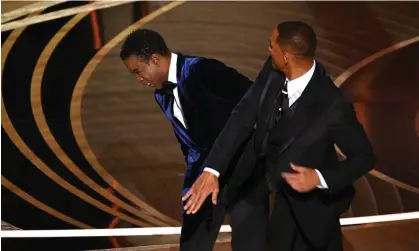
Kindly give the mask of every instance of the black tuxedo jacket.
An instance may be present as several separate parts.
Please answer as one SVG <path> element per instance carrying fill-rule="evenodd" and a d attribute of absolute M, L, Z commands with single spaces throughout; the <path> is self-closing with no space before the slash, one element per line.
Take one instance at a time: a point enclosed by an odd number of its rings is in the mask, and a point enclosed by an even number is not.
<path fill-rule="evenodd" d="M 373 168 L 374 162 L 372 148 L 363 128 L 357 120 L 352 104 L 345 101 L 340 91 L 334 84 L 318 61 L 314 74 L 300 98 L 292 105 L 279 122 L 269 133 L 267 143 L 263 145 L 264 139 L 268 132 L 268 126 L 269 116 L 273 109 L 274 102 L 286 77 L 280 72 L 273 71 L 271 61 L 269 58 L 254 83 L 233 111 L 223 130 L 215 142 L 204 164 L 220 172 L 221 176 L 226 172 L 230 159 L 244 142 L 246 146 L 235 170 L 227 182 L 227 188 L 223 192 L 222 199 L 227 203 L 231 203 L 239 190 L 247 189 L 257 198 L 268 191 L 265 176 L 267 172 L 271 179 L 275 181 L 280 193 L 289 204 L 299 224 L 313 243 L 321 243 L 326 241 L 327 230 L 334 224 L 341 214 L 347 209 L 354 194 L 352 183 Z M 328 186 L 328 190 L 316 189 L 308 193 L 298 193 L 282 181 L 280 173 L 284 171 L 291 172 L 290 163 L 318 169 L 322 174 Z M 347 157 L 344 162 L 339 162 L 334 148 L 335 143 Z"/>

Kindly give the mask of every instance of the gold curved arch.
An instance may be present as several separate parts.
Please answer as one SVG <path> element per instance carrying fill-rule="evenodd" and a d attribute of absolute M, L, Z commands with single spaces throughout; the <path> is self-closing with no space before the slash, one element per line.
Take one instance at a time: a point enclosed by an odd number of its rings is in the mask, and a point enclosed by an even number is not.
<path fill-rule="evenodd" d="M 334 81 L 335 85 L 339 87 L 351 76 L 367 65 L 382 57 L 397 50 L 405 47 L 414 43 L 419 42 L 419 36 L 417 36 L 410 39 L 397 43 L 382 50 L 369 56 L 358 62 L 349 68 L 337 77 Z"/>
<path fill-rule="evenodd" d="M 389 176 L 382 173 L 374 169 L 370 171 L 370 174 L 380 179 L 397 187 L 414 193 L 419 194 L 419 188 L 418 188 L 402 182 Z"/>
<path fill-rule="evenodd" d="M 140 210 L 129 205 L 112 194 L 104 188 L 99 185 L 81 170 L 65 152 L 57 142 L 47 123 L 43 109 L 42 102 L 42 82 L 46 66 L 57 46 L 68 33 L 70 31 L 85 17 L 91 13 L 86 12 L 77 15 L 65 24 L 54 36 L 48 43 L 42 52 L 35 66 L 34 73 L 33 71 L 30 93 L 30 97 L 33 115 L 36 123 L 43 138 L 49 147 L 66 168 L 90 188 L 119 207 L 124 209 L 141 218 L 157 226 L 170 226 L 165 222 L 157 219 Z"/>
<path fill-rule="evenodd" d="M 36 199 L 15 185 L 2 175 L 1 178 L 1 184 L 22 199 L 31 204 L 37 208 L 57 218 L 74 226 L 81 228 L 92 228 L 92 227 L 84 223 L 74 219 L 66 215 L 59 212 Z M 10 51 L 17 39 L 22 33 L 26 27 L 22 27 L 24 28 L 17 29 L 12 32 L 4 43 L 1 50 L 2 51 L 1 58 L 1 72 L 3 72 L 4 66 L 7 58 Z M 3 97 L 1 97 L 2 101 L 1 103 L 2 107 L 2 124 L 4 128 L 4 126 L 3 122 L 5 122 L 4 114 L 3 110 L 4 108 L 3 101 Z M 38 15 L 41 11 L 33 13 L 29 15 L 32 16 Z M 5 127 L 6 133 L 10 136 Z M 17 143 L 12 140 L 15 144 Z"/>
<path fill-rule="evenodd" d="M 20 20 L 10 22 L 6 24 L 1 25 L 1 32 L 6 31 L 34 24 L 52 20 L 81 13 L 112 7 L 132 2 L 133 1 L 98 1 L 81 6 L 64 9 L 44 14 L 37 17 L 30 17 Z"/>
<path fill-rule="evenodd" d="M 417 36 L 412 38 L 395 44 L 367 57 L 349 68 L 344 72 L 337 77 L 334 81 L 335 85 L 339 87 L 351 76 L 367 65 L 384 56 L 395 51 L 410 45 L 414 43 L 419 42 L 419 36 Z M 419 188 L 413 186 L 402 182 L 384 174 L 374 169 L 368 173 L 377 178 L 397 187 L 414 193 L 419 194 Z M 345 158 L 347 158 L 340 149 L 335 144 L 335 148 L 338 154 Z"/>
<path fill-rule="evenodd" d="M 36 167 L 47 176 L 59 185 L 66 189 L 80 198 L 106 212 L 141 227 L 150 227 L 151 225 L 125 215 L 93 198 L 69 183 L 58 175 L 45 164 L 25 143 L 15 129 L 9 117 L 3 101 L 3 94 L 2 92 L 1 100 L 1 104 L 2 126 L 12 141 L 22 154 Z M 3 72 L 5 62 L 14 42 L 10 42 L 6 41 L 2 48 L 2 70 Z M 12 32 L 9 36 L 9 38 L 16 40 L 23 31 L 23 29 L 19 29 L 16 33 Z M 81 18 L 78 15 L 68 22 Z"/>
<path fill-rule="evenodd" d="M 15 185 L 6 178 L 3 176 L 1 176 L 1 185 L 2 185 L 15 194 L 29 203 L 47 213 L 57 218 L 74 226 L 84 229 L 93 229 L 93 227 L 72 218 L 52 208 L 38 200 L 33 197 Z"/>
<path fill-rule="evenodd" d="M 402 182 L 384 174 L 374 169 L 369 172 L 369 174 L 370 174 L 377 178 L 386 182 L 398 188 L 409 191 L 414 193 L 419 194 L 419 188 L 417 188 L 408 184 Z M 340 149 L 339 149 L 337 145 L 335 145 L 335 149 L 338 155 L 339 155 L 343 158 L 347 158 L 346 157 Z"/>
<path fill-rule="evenodd" d="M 158 9 L 125 29 L 100 49 L 87 65 L 77 81 L 72 97 L 71 104 L 70 114 L 72 129 L 78 145 L 84 155 L 90 164 L 105 181 L 123 196 L 156 217 L 169 223 L 175 225 L 179 225 L 179 222 L 165 215 L 143 201 L 139 199 L 119 183 L 100 163 L 96 157 L 87 141 L 82 125 L 81 116 L 81 103 L 84 90 L 92 73 L 101 60 L 109 53 L 109 51 L 125 38 L 130 33 L 136 30 L 157 17 L 166 12 L 186 2 L 184 0 L 172 2 Z"/>
<path fill-rule="evenodd" d="M 8 12 L 1 14 L 1 22 L 2 24 L 14 19 L 36 12 L 44 10 L 49 7 L 51 7 L 65 2 L 69 0 L 60 0 L 62 1 L 57 1 L 53 2 L 45 1 L 37 2 L 27 5 L 21 7 L 17 9 L 12 10 Z M 36 15 L 39 16 L 40 12 Z"/>

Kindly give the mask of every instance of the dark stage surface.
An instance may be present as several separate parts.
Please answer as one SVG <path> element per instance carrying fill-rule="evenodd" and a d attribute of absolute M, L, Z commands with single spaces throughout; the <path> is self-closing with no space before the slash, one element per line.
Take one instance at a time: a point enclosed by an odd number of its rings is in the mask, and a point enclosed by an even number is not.
<path fill-rule="evenodd" d="M 419 211 L 419 38 L 419 2 L 349 2 L 343 3 L 297 2 L 191 2 L 168 5 L 139 22 L 144 15 L 158 8 L 157 4 L 135 2 L 89 12 L 85 12 L 2 32 L 2 220 L 22 229 L 58 229 L 124 227 L 179 226 L 180 194 L 184 166 L 183 159 L 169 123 L 156 105 L 150 89 L 139 85 L 127 71 L 117 55 L 123 38 L 136 28 L 145 27 L 157 30 L 164 35 L 172 51 L 217 58 L 254 79 L 268 53 L 267 41 L 270 30 L 279 22 L 290 19 L 298 19 L 313 25 L 319 39 L 317 57 L 344 92 L 355 104 L 358 116 L 372 142 L 377 158 L 377 165 L 372 173 L 356 182 L 358 193 L 348 213 L 342 217 L 350 217 Z M 413 238 L 419 235 L 418 221 L 346 230 L 347 250 L 417 250 L 419 245 Z M 12 250 L 29 250 L 35 245 L 72 250 L 110 248 L 116 246 L 171 243 L 176 242 L 176 238 L 150 239 L 132 237 L 116 240 L 105 238 L 78 238 L 31 240 L 2 240 L 2 247 Z M 84 2 L 70 2 L 55 5 L 33 16 L 88 4 Z M 381 236 L 394 236 L 400 239 L 400 249 L 394 249 L 391 243 L 376 241 Z"/>

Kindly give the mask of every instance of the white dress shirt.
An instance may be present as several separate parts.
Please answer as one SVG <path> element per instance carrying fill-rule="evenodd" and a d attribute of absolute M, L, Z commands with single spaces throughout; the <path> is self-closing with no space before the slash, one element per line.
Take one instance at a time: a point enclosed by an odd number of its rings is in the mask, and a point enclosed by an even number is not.
<path fill-rule="evenodd" d="M 302 94 L 312 77 L 314 73 L 315 69 L 315 61 L 313 61 L 313 65 L 310 70 L 301 76 L 297 78 L 290 81 L 287 78 L 286 81 L 288 81 L 287 88 L 289 102 L 289 106 L 291 106 Z M 324 189 L 328 188 L 327 184 L 319 170 L 315 169 L 315 170 L 319 177 L 320 181 L 320 185 L 316 187 Z M 219 177 L 219 173 L 215 170 L 208 167 L 204 168 L 204 170 L 213 174 L 218 177 Z"/>
<path fill-rule="evenodd" d="M 179 99 L 178 87 L 176 86 L 173 90 L 174 100 L 173 109 L 173 113 L 174 115 L 180 122 L 184 127 L 185 128 L 187 128 L 185 121 L 182 114 L 182 108 Z M 169 69 L 168 80 L 170 82 L 177 84 L 177 61 L 178 55 L 174 53 L 171 53 L 171 57 Z"/>

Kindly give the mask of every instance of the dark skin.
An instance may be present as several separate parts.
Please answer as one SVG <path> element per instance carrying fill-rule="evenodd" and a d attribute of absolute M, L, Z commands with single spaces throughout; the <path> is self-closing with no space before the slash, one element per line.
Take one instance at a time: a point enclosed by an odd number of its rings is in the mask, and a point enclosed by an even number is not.
<path fill-rule="evenodd" d="M 163 83 L 168 80 L 168 75 L 170 63 L 170 55 L 166 56 L 158 54 L 153 54 L 148 61 L 136 55 L 132 55 L 128 57 L 124 60 L 124 63 L 130 72 L 135 75 L 138 81 L 142 84 L 156 89 L 160 89 L 163 87 Z"/>
<path fill-rule="evenodd" d="M 269 40 L 269 51 L 272 57 L 273 68 L 281 70 L 290 81 L 297 78 L 309 71 L 313 64 L 313 58 L 303 57 L 299 55 L 289 46 L 282 46 L 277 42 L 280 35 L 277 29 L 275 27 L 271 33 Z M 212 193 L 212 201 L 214 205 L 217 203 L 219 188 L 218 178 L 213 174 L 209 172 L 203 172 L 193 185 L 186 195 L 182 199 L 183 201 L 188 200 L 184 208 L 187 214 L 195 214 L 200 208 L 208 196 Z M 290 163 L 291 168 L 294 170 L 294 173 L 282 173 L 282 175 L 288 184 L 295 190 L 302 193 L 309 192 L 316 188 L 320 184 L 320 180 L 315 170 L 309 167 L 300 166 Z"/>

